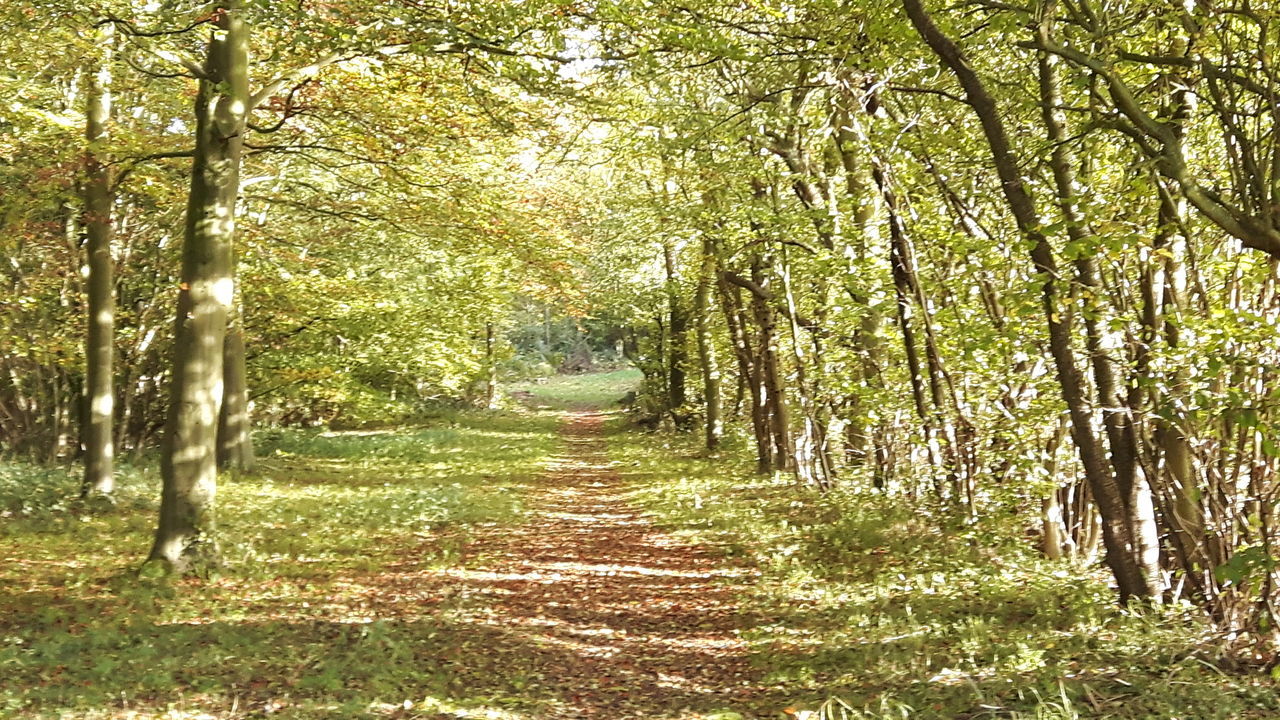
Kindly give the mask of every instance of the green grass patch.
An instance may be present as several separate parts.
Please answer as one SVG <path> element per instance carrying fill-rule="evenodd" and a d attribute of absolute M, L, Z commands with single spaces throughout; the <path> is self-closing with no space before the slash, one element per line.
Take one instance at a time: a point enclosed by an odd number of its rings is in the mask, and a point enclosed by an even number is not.
<path fill-rule="evenodd" d="M 1011 535 L 982 529 L 940 529 L 902 499 L 846 489 L 821 496 L 780 480 L 757 477 L 741 453 L 709 462 L 697 448 L 696 437 L 622 433 L 617 422 L 609 442 L 620 471 L 634 483 L 634 497 L 667 528 L 761 567 L 764 576 L 744 605 L 755 621 L 746 636 L 766 677 L 817 718 L 1260 718 L 1280 715 L 1280 699 L 1270 678 L 1221 671 L 1206 623 L 1186 606 L 1134 614 L 1118 610 L 1101 571 L 1042 560 L 1029 548 L 1010 543 L 992 550 L 978 539 Z"/>
<path fill-rule="evenodd" d="M 122 472 L 122 503 L 88 508 L 74 500 L 78 476 L 14 464 L 0 467 L 0 642 L 0 717 L 42 718 L 333 717 L 439 717 L 440 711 L 502 714 L 520 695 L 498 667 L 477 679 L 484 658 L 478 646 L 503 642 L 493 629 L 468 623 L 455 611 L 466 601 L 455 594 L 442 571 L 466 562 L 467 535 L 480 527 L 525 523 L 524 492 L 559 446 L 557 414 L 508 413 L 449 414 L 425 426 L 382 431 L 272 431 L 259 435 L 261 471 L 255 475 L 224 477 L 219 488 L 219 521 L 226 566 L 221 576 L 202 580 L 147 581 L 135 576 L 154 533 L 158 479 L 147 467 Z"/>
<path fill-rule="evenodd" d="M 638 387 L 642 376 L 639 370 L 630 368 L 608 372 L 573 375 L 559 375 L 540 381 L 530 381 L 512 384 L 507 389 L 512 398 L 543 409 L 566 410 L 597 409 L 617 409 L 625 395 Z"/>

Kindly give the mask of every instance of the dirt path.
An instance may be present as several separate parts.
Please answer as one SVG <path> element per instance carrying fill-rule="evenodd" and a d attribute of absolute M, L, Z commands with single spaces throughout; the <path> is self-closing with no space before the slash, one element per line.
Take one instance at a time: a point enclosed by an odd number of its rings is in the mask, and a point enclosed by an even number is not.
<path fill-rule="evenodd" d="M 506 681 L 548 700 L 539 718 L 700 718 L 731 710 L 752 718 L 765 702 L 745 644 L 734 633 L 751 622 L 735 607 L 733 584 L 751 582 L 751 573 L 707 549 L 688 544 L 656 528 L 625 500 L 622 478 L 609 465 L 602 436 L 603 416 L 590 411 L 571 414 L 562 429 L 567 447 L 531 494 L 534 520 L 523 528 L 493 528 L 468 542 L 463 568 L 450 570 L 471 625 L 492 629 L 495 655 L 519 655 L 490 669 L 490 674 L 507 674 Z"/>

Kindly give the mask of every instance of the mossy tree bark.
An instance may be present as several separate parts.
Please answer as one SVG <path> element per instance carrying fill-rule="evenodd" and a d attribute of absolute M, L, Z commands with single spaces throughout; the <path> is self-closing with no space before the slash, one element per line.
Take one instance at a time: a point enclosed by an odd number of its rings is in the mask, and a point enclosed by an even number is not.
<path fill-rule="evenodd" d="M 233 300 L 232 245 L 244 130 L 249 102 L 247 82 L 247 31 L 240 0 L 228 0 L 217 5 L 212 16 L 215 28 L 209 43 L 196 103 L 196 142 L 184 240 L 171 391 L 161 461 L 163 488 L 159 525 L 148 562 L 175 573 L 200 572 L 218 561 L 218 550 L 215 532 L 216 455 L 217 425 L 223 393 L 223 347 L 228 314 Z"/>

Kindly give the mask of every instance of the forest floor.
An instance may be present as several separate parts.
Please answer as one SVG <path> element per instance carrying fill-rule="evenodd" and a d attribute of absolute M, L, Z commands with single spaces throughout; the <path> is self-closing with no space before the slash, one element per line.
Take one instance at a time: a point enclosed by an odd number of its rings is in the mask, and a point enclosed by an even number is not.
<path fill-rule="evenodd" d="M 222 482 L 219 511 L 227 566 L 220 576 L 173 581 L 142 580 L 135 571 L 149 544 L 155 514 L 156 472 L 144 463 L 126 469 L 115 507 L 85 507 L 74 501 L 75 474 L 0 462 L 0 718 L 168 719 L 371 718 L 535 720 L 569 718 L 684 720 L 910 718 L 1280 718 L 1280 699 L 1270 677 L 1231 666 L 1196 613 L 1184 607 L 1138 613 L 1119 612 L 1099 572 L 1038 560 L 1019 531 L 993 517 L 990 526 L 956 527 L 901 499 L 843 489 L 821 497 L 751 471 L 746 442 L 734 437 L 717 457 L 698 449 L 696 437 L 631 431 L 616 404 L 636 375 L 619 371 L 512 387 L 524 406 L 501 412 L 451 412 L 418 427 L 338 432 L 317 430 L 263 432 L 261 473 Z"/>
<path fill-rule="evenodd" d="M 603 435 L 604 414 L 589 410 L 567 411 L 561 431 L 566 443 L 528 499 L 529 521 L 517 527 L 488 527 L 476 533 L 466 547 L 467 563 L 440 572 L 432 581 L 466 599 L 459 617 L 494 634 L 486 649 L 504 668 L 504 676 L 471 677 L 472 682 L 497 682 L 496 692 L 515 680 L 530 700 L 544 698 L 532 718 L 626 718 L 733 717 L 732 708 L 779 716 L 785 704 L 759 685 L 762 672 L 750 663 L 750 649 L 737 633 L 753 621 L 741 612 L 735 601 L 756 578 L 753 569 L 718 552 L 658 530 L 626 496 L 628 490 L 607 456 Z"/>

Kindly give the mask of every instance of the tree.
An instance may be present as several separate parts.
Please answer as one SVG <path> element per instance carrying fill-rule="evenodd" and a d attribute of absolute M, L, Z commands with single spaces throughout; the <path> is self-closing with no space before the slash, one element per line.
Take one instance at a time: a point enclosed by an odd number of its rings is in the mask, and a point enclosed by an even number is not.
<path fill-rule="evenodd" d="M 93 45 L 97 54 L 84 70 L 88 80 L 86 97 L 84 206 L 87 262 L 87 313 L 85 397 L 86 403 L 83 431 L 84 463 L 83 494 L 110 495 L 114 489 L 113 475 L 115 390 L 114 385 L 115 303 L 115 273 L 112 243 L 115 194 L 110 170 L 103 149 L 111 120 L 111 52 L 114 36 L 112 23 L 99 23 Z"/>
<path fill-rule="evenodd" d="M 223 350 L 227 316 L 234 297 L 232 244 L 235 234 L 241 158 L 250 99 L 248 81 L 248 30 L 243 3 L 233 0 L 217 4 L 195 106 L 195 146 L 183 247 L 169 411 L 161 457 L 163 488 L 159 525 L 148 561 L 172 573 L 203 572 L 218 561 L 215 514 L 217 425 L 222 402 Z"/>
<path fill-rule="evenodd" d="M 1085 472 L 1102 516 L 1108 563 L 1117 581 L 1121 600 L 1159 597 L 1160 587 L 1152 556 L 1138 536 L 1142 510 L 1106 463 L 1103 448 L 1094 434 L 1092 414 L 1084 396 L 1072 343 L 1072 329 L 1059 304 L 1056 282 L 1060 272 L 1050 244 L 1041 227 L 1034 202 L 1028 193 L 996 103 L 957 44 L 939 30 L 919 0 L 904 0 L 904 8 L 922 38 L 959 80 L 969 104 L 980 119 L 1010 210 L 1031 248 L 1031 261 L 1042 284 L 1042 303 L 1050 335 L 1051 350 L 1063 398 L 1071 414 L 1072 432 Z M 1117 459 L 1120 448 L 1112 447 L 1112 457 Z M 1100 392 L 1113 394 L 1114 389 L 1099 388 Z"/>

